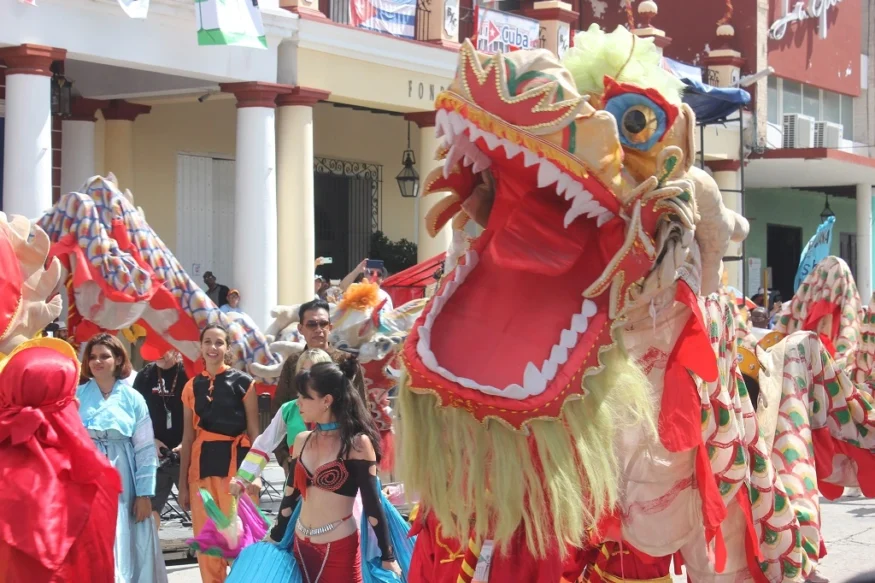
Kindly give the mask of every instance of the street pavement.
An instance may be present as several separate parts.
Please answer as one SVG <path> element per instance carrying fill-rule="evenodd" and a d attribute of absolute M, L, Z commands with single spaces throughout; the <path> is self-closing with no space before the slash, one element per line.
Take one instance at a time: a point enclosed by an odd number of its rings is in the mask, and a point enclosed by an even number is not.
<path fill-rule="evenodd" d="M 875 500 L 858 497 L 844 497 L 833 502 L 823 500 L 821 504 L 823 528 L 828 554 L 823 560 L 817 572 L 832 583 L 844 583 L 854 576 L 867 571 L 875 571 Z M 188 565 L 168 566 L 169 583 L 201 583 L 197 565 Z M 674 583 L 686 583 L 685 577 L 674 577 Z"/>

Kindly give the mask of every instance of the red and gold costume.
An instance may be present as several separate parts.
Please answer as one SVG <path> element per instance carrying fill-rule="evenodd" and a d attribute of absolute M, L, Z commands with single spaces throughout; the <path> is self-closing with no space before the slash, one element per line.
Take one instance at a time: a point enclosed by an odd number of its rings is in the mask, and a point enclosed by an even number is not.
<path fill-rule="evenodd" d="M 8 583 L 59 583 L 71 581 L 113 583 L 113 545 L 121 480 L 109 461 L 95 448 L 79 417 L 75 394 L 79 379 L 79 363 L 73 347 L 61 340 L 50 338 L 25 339 L 35 336 L 61 312 L 60 298 L 45 301 L 60 279 L 60 267 L 54 260 L 44 267 L 49 245 L 47 235 L 21 216 L 9 221 L 0 213 L 0 353 L 0 391 L 0 529 L 0 581 Z"/>

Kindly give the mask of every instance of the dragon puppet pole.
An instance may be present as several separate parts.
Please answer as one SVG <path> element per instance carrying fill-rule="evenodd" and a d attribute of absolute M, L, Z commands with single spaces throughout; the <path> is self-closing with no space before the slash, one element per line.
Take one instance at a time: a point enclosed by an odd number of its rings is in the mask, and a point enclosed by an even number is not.
<path fill-rule="evenodd" d="M 469 538 L 467 548 L 462 560 L 461 570 L 456 583 L 471 583 L 475 573 L 481 550 L 481 544 L 476 542 L 474 538 Z"/>

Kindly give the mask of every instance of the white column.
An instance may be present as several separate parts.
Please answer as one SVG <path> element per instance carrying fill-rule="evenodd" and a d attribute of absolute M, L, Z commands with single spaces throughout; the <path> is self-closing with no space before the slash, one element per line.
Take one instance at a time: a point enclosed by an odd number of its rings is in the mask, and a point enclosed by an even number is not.
<path fill-rule="evenodd" d="M 438 148 L 439 142 L 435 135 L 434 111 L 409 114 L 405 117 L 419 126 L 419 145 L 417 161 L 417 170 L 420 176 L 419 200 L 416 206 L 417 215 L 414 219 L 418 222 L 417 237 L 417 262 L 423 262 L 448 250 L 452 237 L 452 230 L 449 222 L 433 239 L 429 234 L 426 224 L 426 218 L 430 209 L 446 195 L 442 194 L 435 194 L 424 197 L 426 178 L 431 171 L 443 163 L 434 159 Z"/>
<path fill-rule="evenodd" d="M 856 282 L 864 306 L 868 304 L 872 295 L 872 194 L 873 186 L 868 184 L 857 184 L 856 189 L 857 251 Z"/>
<path fill-rule="evenodd" d="M 66 52 L 62 50 L 32 45 L 21 45 L 0 50 L 0 59 L 6 62 L 6 104 L 4 141 L 3 210 L 6 214 L 22 215 L 32 219 L 39 219 L 52 205 L 51 87 L 51 66 L 53 61 L 64 59 Z"/>
<path fill-rule="evenodd" d="M 79 191 L 85 182 L 87 180 L 96 174 L 95 161 L 95 121 L 93 117 L 89 120 L 85 119 L 66 119 L 62 121 L 62 149 L 61 194 Z"/>
<path fill-rule="evenodd" d="M 712 173 L 714 179 L 720 189 L 724 205 L 729 209 L 742 215 L 742 205 L 741 194 L 737 192 L 740 188 L 740 174 L 738 170 L 719 170 Z M 724 263 L 724 269 L 727 274 L 728 285 L 736 288 L 743 294 L 748 295 L 748 290 L 743 289 L 743 272 L 746 264 L 742 261 L 729 261 Z M 741 243 L 730 243 L 725 255 L 729 257 L 736 257 L 741 255 Z"/>
<path fill-rule="evenodd" d="M 319 101 L 326 99 L 330 93 L 318 90 L 295 87 L 292 92 L 278 96 L 277 129 L 277 224 L 279 236 L 278 245 L 278 299 L 280 304 L 287 305 L 306 302 L 313 298 L 313 275 L 315 271 L 314 141 L 313 118 L 313 106 Z"/>
<path fill-rule="evenodd" d="M 241 307 L 254 321 L 259 328 L 265 329 L 271 320 L 270 312 L 277 304 L 277 194 L 275 100 L 278 94 L 290 90 L 287 86 L 265 83 L 252 82 L 221 85 L 223 91 L 234 93 L 237 98 L 235 204 L 234 241 L 234 265 L 233 280 L 226 284 L 241 291 Z"/>
<path fill-rule="evenodd" d="M 116 177 L 118 187 L 123 191 L 129 188 L 133 193 L 137 192 L 134 182 L 135 163 L 134 148 L 134 124 L 138 116 L 150 113 L 151 106 L 131 103 L 123 100 L 112 100 L 101 110 L 105 121 L 104 130 L 104 168 L 99 170 L 98 174 L 105 176 L 112 172 Z"/>

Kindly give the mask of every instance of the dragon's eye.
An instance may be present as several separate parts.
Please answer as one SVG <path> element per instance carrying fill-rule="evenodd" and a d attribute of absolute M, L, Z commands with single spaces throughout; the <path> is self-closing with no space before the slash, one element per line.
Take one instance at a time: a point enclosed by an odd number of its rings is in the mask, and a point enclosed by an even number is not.
<path fill-rule="evenodd" d="M 617 121 L 621 141 L 624 146 L 644 151 L 648 150 L 663 137 L 667 128 L 667 119 L 666 112 L 656 103 L 647 96 L 635 93 L 624 93 L 609 99 L 605 105 L 605 109 L 614 116 Z"/>

